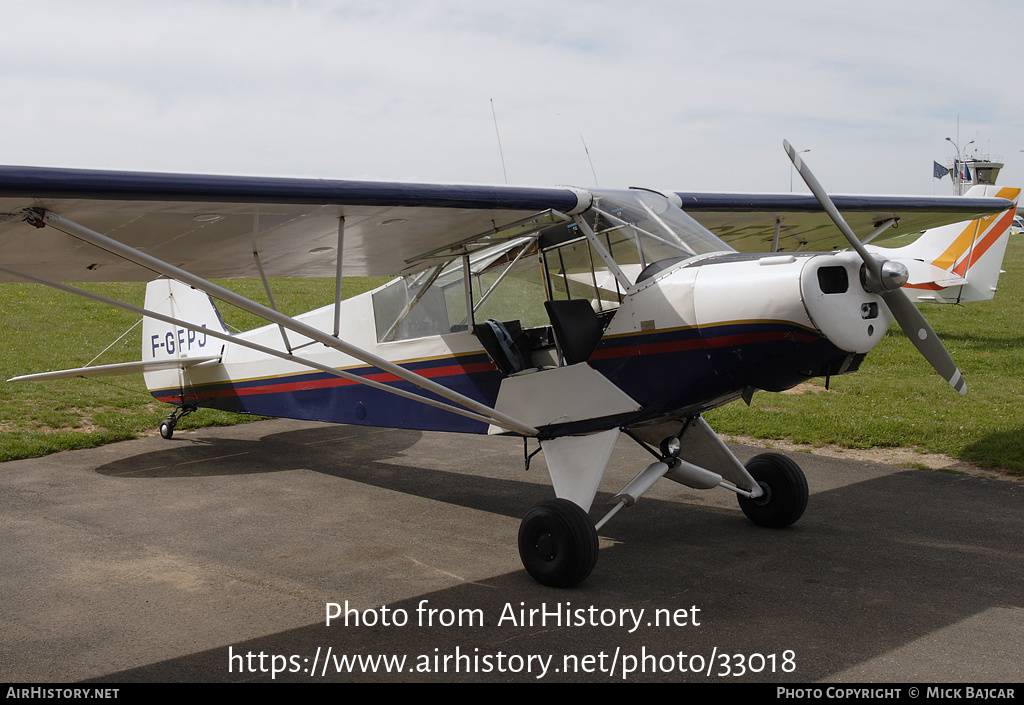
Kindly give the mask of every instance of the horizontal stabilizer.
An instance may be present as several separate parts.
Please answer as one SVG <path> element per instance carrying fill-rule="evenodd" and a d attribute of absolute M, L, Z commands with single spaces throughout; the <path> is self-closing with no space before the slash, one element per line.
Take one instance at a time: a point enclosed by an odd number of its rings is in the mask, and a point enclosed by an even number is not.
<path fill-rule="evenodd" d="M 925 284 L 934 284 L 943 288 L 967 284 L 968 280 L 952 272 L 920 260 L 902 258 L 893 260 L 901 263 L 907 267 L 909 274 L 908 283 L 912 285 Z"/>
<path fill-rule="evenodd" d="M 219 360 L 220 356 L 208 356 L 154 361 L 142 361 L 84 367 L 18 376 L 6 381 L 12 382 L 33 381 L 78 378 L 89 378 L 111 376 L 121 376 L 161 370 L 184 368 Z"/>

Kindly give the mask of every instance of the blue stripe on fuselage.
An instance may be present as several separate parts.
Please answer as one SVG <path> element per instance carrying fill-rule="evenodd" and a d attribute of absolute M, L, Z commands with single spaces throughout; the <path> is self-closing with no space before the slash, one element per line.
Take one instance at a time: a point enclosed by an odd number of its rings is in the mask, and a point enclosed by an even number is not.
<path fill-rule="evenodd" d="M 701 329 L 693 327 L 609 337 L 602 341 L 588 363 L 641 405 L 641 410 L 616 422 L 628 424 L 700 406 L 756 384 L 760 376 L 791 386 L 806 378 L 805 373 L 843 354 L 819 334 L 797 325 L 784 322 L 735 322 Z M 187 388 L 184 403 L 240 413 L 408 429 L 486 433 L 486 424 L 319 371 L 285 376 L 195 386 Z M 462 394 L 494 407 L 502 377 L 484 353 L 467 355 L 406 363 L 402 366 L 429 377 Z M 435 398 L 412 385 L 370 366 L 347 371 L 383 380 L 391 386 Z M 181 403 L 181 389 L 154 390 L 157 399 Z"/>

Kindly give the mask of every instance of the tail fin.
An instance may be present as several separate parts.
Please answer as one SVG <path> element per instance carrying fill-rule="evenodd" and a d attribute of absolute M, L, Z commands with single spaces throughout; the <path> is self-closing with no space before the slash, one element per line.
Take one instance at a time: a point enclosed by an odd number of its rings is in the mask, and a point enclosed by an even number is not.
<path fill-rule="evenodd" d="M 995 293 L 1015 211 L 1011 208 L 998 214 L 967 222 L 956 223 L 925 231 L 914 243 L 901 248 L 882 250 L 886 258 L 898 260 L 907 266 L 910 272 L 910 280 L 902 289 L 912 300 L 943 303 L 959 303 L 992 299 Z M 997 197 L 1013 200 L 1015 207 L 1022 189 L 978 185 L 968 191 L 967 197 Z"/>
<path fill-rule="evenodd" d="M 224 332 L 228 331 L 212 299 L 206 294 L 174 280 L 161 279 L 149 283 L 146 289 L 145 308 L 205 328 Z M 222 354 L 223 344 L 219 339 L 207 335 L 203 332 L 167 323 L 147 317 L 143 319 L 142 334 L 142 358 L 144 362 L 205 357 Z M 146 386 L 151 390 L 165 390 L 183 387 L 182 368 L 145 372 Z"/>

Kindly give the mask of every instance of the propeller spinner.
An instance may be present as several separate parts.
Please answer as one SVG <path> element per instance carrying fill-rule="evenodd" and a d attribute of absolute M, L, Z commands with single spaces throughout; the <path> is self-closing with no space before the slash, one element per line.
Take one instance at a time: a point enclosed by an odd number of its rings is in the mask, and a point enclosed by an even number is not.
<path fill-rule="evenodd" d="M 813 174 L 788 141 L 784 140 L 784 147 L 799 174 L 824 209 L 863 261 L 866 271 L 863 284 L 866 291 L 879 295 L 903 330 L 919 351 L 940 375 L 959 393 L 966 394 L 966 383 L 956 364 L 924 317 L 900 287 L 906 283 L 908 275 L 906 267 L 900 263 L 879 258 L 869 253 L 860 240 L 846 222 Z"/>

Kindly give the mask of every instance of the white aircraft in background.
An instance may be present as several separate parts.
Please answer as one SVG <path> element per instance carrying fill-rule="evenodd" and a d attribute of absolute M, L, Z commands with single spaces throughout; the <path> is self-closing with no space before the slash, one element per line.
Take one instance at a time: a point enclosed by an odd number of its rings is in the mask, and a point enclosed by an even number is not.
<path fill-rule="evenodd" d="M 982 188 L 964 197 L 827 196 L 787 142 L 786 149 L 815 196 L 438 185 L 0 167 L 0 281 L 33 281 L 144 315 L 142 361 L 23 376 L 17 380 L 142 373 L 153 396 L 176 407 L 160 428 L 169 439 L 180 416 L 202 407 L 259 415 L 411 429 L 507 434 L 540 441 L 557 496 L 532 508 L 519 527 L 519 550 L 528 573 L 548 586 L 573 586 L 590 575 L 598 556 L 597 530 L 621 507 L 632 505 L 662 476 L 701 490 L 721 486 L 737 494 L 743 513 L 760 526 L 785 527 L 800 519 L 808 500 L 807 482 L 796 463 L 780 454 L 762 454 L 743 466 L 700 416 L 705 411 L 763 390 L 780 392 L 813 377 L 853 373 L 895 318 L 938 373 L 962 394 L 964 377 L 907 294 L 908 288 L 946 302 L 992 297 L 1019 189 Z M 587 516 L 616 441 L 623 432 L 657 458 L 612 499 L 612 509 L 595 525 Z M 276 311 L 268 277 L 335 276 L 337 294 L 333 304 L 292 318 Z M 58 282 L 154 279 L 142 309 Z M 233 335 L 223 325 L 214 298 L 265 318 L 265 327 Z M 211 277 L 258 277 L 266 286 L 269 308 L 210 282 Z M 341 302 L 342 277 L 398 274 L 387 286 Z M 893 251 L 865 244 L 898 233 L 932 228 L 913 244 Z"/>
<path fill-rule="evenodd" d="M 1019 234 L 1024 232 L 1024 216 L 1018 215 L 1013 217 L 1011 228 L 1011 234 Z"/>

